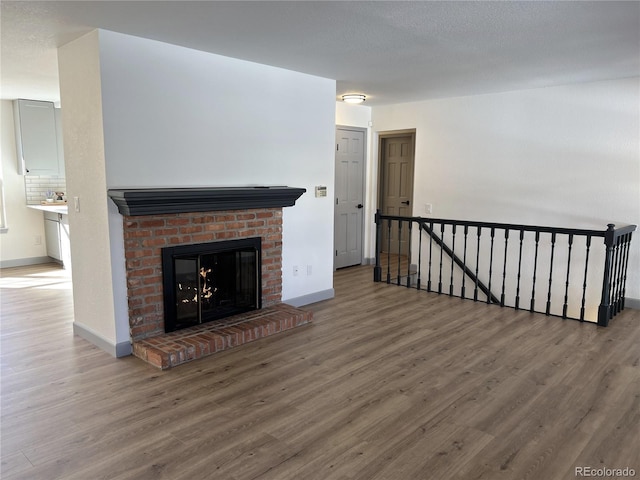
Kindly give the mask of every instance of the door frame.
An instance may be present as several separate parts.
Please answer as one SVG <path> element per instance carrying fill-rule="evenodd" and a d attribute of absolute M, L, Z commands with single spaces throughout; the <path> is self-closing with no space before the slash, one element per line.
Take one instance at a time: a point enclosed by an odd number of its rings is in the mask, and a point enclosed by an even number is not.
<path fill-rule="evenodd" d="M 411 154 L 412 158 L 412 177 L 414 180 L 411 189 L 411 198 L 412 206 L 415 206 L 414 202 L 415 186 L 415 161 L 416 133 L 416 129 L 405 129 L 401 130 L 385 131 L 378 132 L 378 154 L 377 167 L 378 171 L 377 186 L 377 204 L 376 209 L 380 209 L 382 205 L 384 182 L 384 168 L 383 170 L 384 144 L 386 139 L 409 136 L 412 138 L 412 150 Z"/>
<path fill-rule="evenodd" d="M 368 147 L 367 128 L 344 125 L 335 125 L 335 139 L 337 143 L 338 130 L 347 130 L 359 132 L 363 134 L 363 153 L 362 174 L 361 179 L 363 212 L 362 219 L 359 226 L 360 232 L 360 236 L 361 264 L 365 264 L 365 221 L 367 209 L 367 189 L 366 191 L 368 168 Z M 333 251 L 335 252 L 336 243 L 335 239 L 336 234 L 335 221 L 335 191 L 333 202 L 334 208 Z M 335 261 L 335 256 L 334 254 L 333 268 L 334 272 L 336 270 Z M 336 160 L 336 151 L 334 151 L 334 167 Z M 336 174 L 334 169 L 334 186 L 335 184 L 335 176 Z"/>

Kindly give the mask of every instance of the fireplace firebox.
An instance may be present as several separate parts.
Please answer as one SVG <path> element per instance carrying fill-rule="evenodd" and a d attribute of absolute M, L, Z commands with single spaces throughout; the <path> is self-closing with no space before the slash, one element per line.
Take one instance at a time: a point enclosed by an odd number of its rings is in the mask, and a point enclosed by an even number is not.
<path fill-rule="evenodd" d="M 221 319 L 230 316 L 261 308 L 261 237 L 239 239 L 168 247 L 162 248 L 162 261 L 165 325 L 165 332 L 170 332 Z"/>

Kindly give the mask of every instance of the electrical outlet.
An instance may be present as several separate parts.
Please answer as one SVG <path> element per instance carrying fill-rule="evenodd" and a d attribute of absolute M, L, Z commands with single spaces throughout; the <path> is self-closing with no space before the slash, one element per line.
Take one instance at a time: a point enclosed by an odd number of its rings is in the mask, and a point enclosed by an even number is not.
<path fill-rule="evenodd" d="M 311 276 L 312 274 L 312 265 L 307 265 L 307 276 Z"/>
<path fill-rule="evenodd" d="M 42 245 L 42 239 L 41 235 L 35 235 L 34 238 L 34 245 L 38 246 L 41 245 Z"/>
<path fill-rule="evenodd" d="M 432 214 L 433 208 L 432 209 L 432 204 L 428 203 L 426 204 L 425 205 L 425 214 Z"/>
<path fill-rule="evenodd" d="M 299 268 L 296 264 L 294 267 L 293 265 L 293 276 L 298 276 L 299 274 Z"/>

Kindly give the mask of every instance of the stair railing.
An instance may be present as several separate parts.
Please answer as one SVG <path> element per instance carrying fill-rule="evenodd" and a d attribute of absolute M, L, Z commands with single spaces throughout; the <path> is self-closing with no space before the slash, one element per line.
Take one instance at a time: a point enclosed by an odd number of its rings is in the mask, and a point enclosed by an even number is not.
<path fill-rule="evenodd" d="M 519 309 L 526 303 L 528 311 L 582 321 L 596 321 L 599 326 L 607 326 L 610 320 L 624 308 L 631 237 L 637 226 L 631 225 L 617 229 L 610 223 L 606 230 L 593 230 L 415 217 L 384 215 L 378 210 L 375 217 L 376 227 L 376 263 L 374 269 L 374 281 L 381 282 L 385 269 L 386 282 L 467 299 Z M 604 249 L 592 248 L 593 238 L 603 238 Z"/>

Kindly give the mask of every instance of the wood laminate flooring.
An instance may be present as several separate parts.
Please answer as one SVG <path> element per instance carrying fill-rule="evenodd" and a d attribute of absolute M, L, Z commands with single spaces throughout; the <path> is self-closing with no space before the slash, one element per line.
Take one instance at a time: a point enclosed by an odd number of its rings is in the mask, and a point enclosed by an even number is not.
<path fill-rule="evenodd" d="M 575 468 L 633 468 L 640 478 L 640 311 L 626 310 L 613 319 L 608 328 L 372 282 L 372 266 L 351 267 L 335 274 L 336 298 L 306 307 L 314 312 L 313 324 L 162 372 L 133 357 L 115 359 L 72 333 L 72 294 L 66 273 L 52 265 L 1 270 L 1 479 L 6 480 L 184 479 L 267 480 L 296 479 L 306 480 L 433 479 L 443 480 L 518 479 L 560 480 L 577 478 Z"/>

